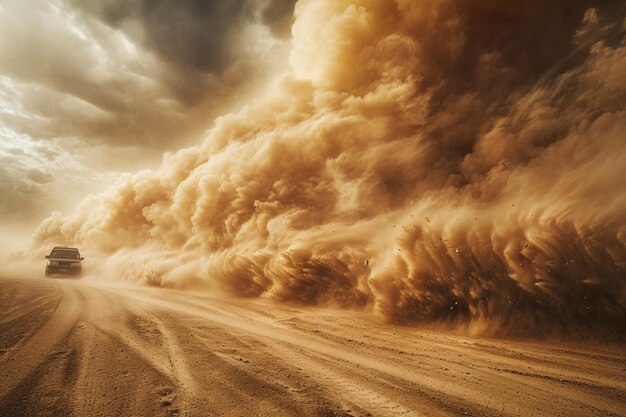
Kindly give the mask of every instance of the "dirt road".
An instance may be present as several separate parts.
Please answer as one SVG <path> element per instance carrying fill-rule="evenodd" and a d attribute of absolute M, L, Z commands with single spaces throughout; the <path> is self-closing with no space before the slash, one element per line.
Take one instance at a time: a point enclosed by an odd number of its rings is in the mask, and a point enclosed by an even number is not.
<path fill-rule="evenodd" d="M 0 285 L 0 416 L 344 416 L 420 416 L 457 415 L 486 416 L 565 416 L 626 415 L 626 351 L 617 347 L 594 347 L 479 339 L 389 325 L 370 314 L 278 305 L 265 301 L 254 301 L 148 288 L 124 288 L 74 280 L 1 280 Z"/>

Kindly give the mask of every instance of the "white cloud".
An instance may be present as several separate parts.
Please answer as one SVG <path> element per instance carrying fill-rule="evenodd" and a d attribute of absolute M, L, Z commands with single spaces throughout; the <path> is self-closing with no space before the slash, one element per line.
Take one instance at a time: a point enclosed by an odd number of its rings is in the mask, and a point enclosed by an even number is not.
<path fill-rule="evenodd" d="M 68 209 L 88 192 L 100 189 L 113 182 L 120 175 L 118 171 L 93 169 L 81 161 L 80 155 L 74 155 L 52 142 L 33 140 L 30 136 L 18 133 L 8 128 L 0 128 L 0 213 L 3 217 L 27 222 L 34 221 L 47 214 L 52 206 L 62 210 Z"/>

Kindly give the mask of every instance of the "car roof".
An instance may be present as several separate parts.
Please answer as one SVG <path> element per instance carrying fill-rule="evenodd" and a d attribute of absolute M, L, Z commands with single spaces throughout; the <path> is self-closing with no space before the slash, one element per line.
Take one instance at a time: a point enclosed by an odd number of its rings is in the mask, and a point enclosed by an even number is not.
<path fill-rule="evenodd" d="M 78 251 L 78 248 L 65 247 L 61 247 L 57 246 L 58 247 L 55 247 L 51 250 L 65 250 Z"/>

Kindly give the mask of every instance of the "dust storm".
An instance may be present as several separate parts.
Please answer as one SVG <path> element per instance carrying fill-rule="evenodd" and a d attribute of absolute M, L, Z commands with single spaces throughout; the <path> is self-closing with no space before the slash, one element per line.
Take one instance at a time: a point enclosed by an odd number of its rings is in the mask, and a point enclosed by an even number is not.
<path fill-rule="evenodd" d="M 435 1 L 318 0 L 297 2 L 288 73 L 237 112 L 219 117 L 201 144 L 164 155 L 160 168 L 122 177 L 105 192 L 87 197 L 70 215 L 52 214 L 35 232 L 33 251 L 40 254 L 53 243 L 75 244 L 97 255 L 101 278 L 176 288 L 214 287 L 238 296 L 267 298 L 281 302 L 375 310 L 392 322 L 454 325 L 475 333 L 543 336 L 561 332 L 620 334 L 626 322 L 626 154 L 624 144 L 626 129 L 626 23 L 620 2 L 555 1 L 551 2 Z"/>

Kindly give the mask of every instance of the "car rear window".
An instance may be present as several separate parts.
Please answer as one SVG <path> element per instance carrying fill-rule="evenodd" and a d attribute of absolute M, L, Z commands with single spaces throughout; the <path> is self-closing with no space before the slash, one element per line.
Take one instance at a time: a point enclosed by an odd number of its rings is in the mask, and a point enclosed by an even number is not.
<path fill-rule="evenodd" d="M 75 259 L 79 259 L 79 252 L 77 251 L 61 250 L 53 250 L 50 255 L 51 258 L 56 258 Z"/>

